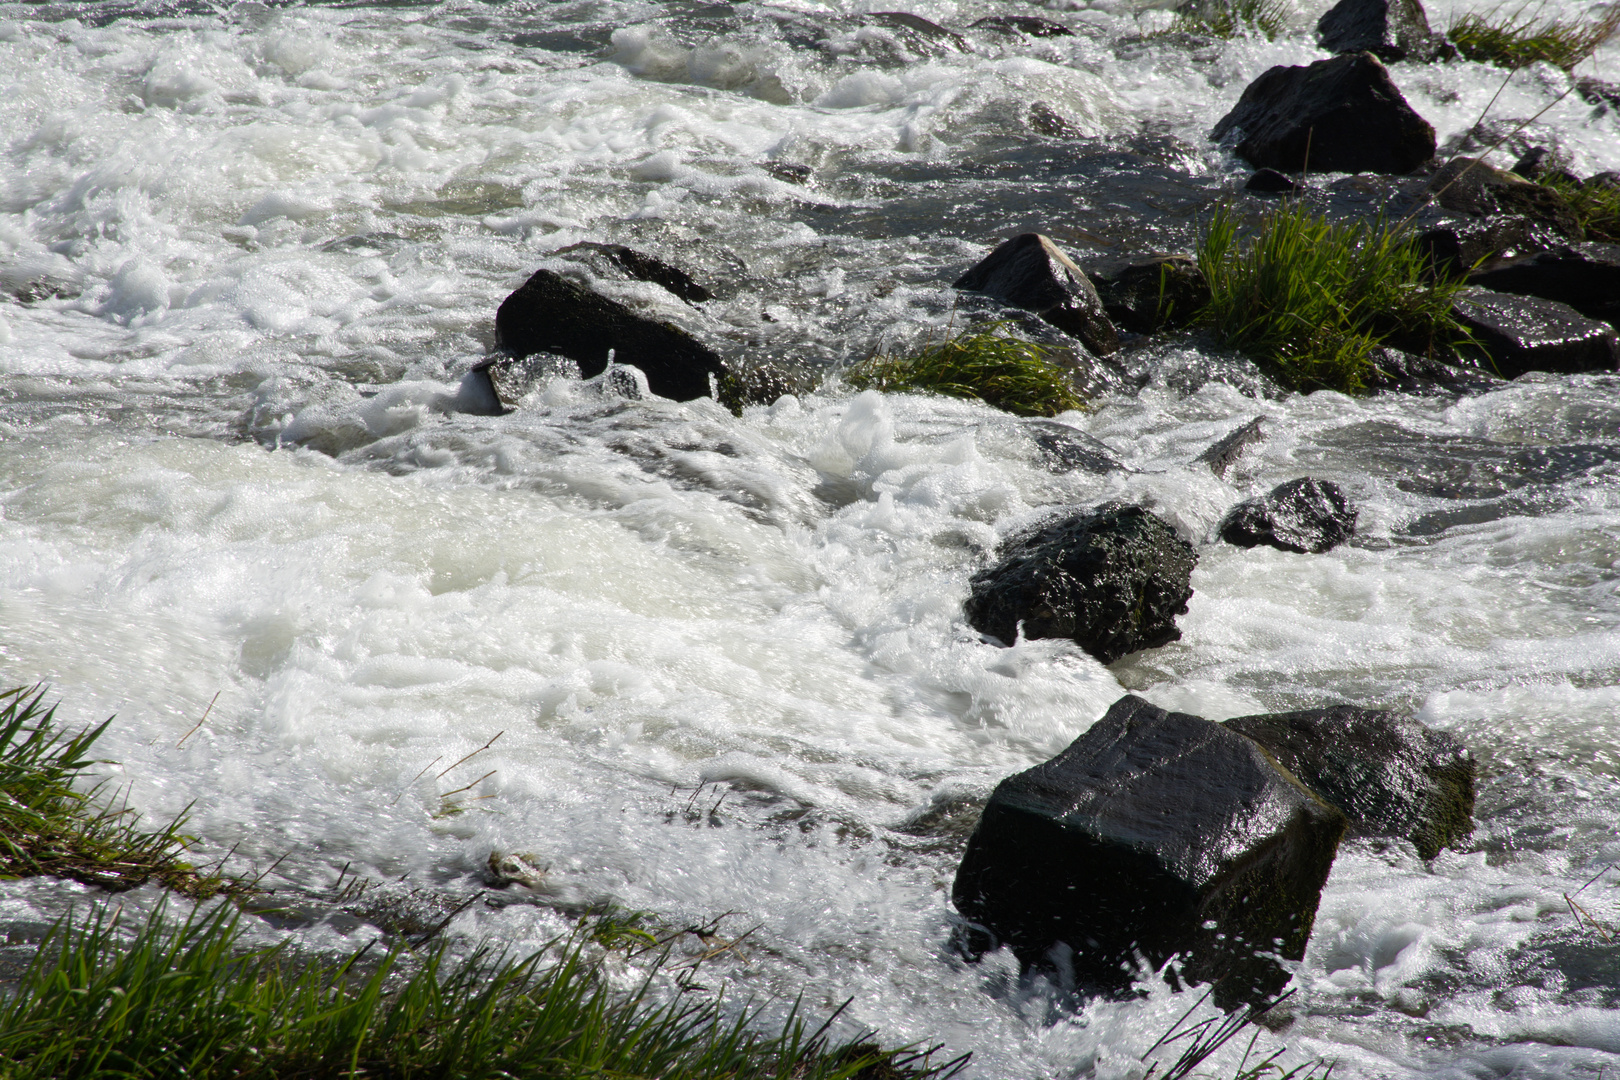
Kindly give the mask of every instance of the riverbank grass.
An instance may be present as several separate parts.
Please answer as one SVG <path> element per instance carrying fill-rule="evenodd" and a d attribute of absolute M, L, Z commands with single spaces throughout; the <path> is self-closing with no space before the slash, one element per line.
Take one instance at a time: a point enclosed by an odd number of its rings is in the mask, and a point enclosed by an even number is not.
<path fill-rule="evenodd" d="M 1539 22 L 1521 6 L 1510 11 L 1500 8 L 1482 13 L 1469 12 L 1452 24 L 1446 35 L 1465 59 L 1515 70 L 1537 62 L 1547 62 L 1568 72 L 1587 59 L 1620 29 L 1620 7 L 1611 8 L 1599 19 Z"/>
<path fill-rule="evenodd" d="M 132 809 L 116 807 L 103 782 L 79 791 L 86 770 L 98 763 L 90 754 L 111 720 L 71 735 L 60 730 L 54 720 L 55 706 L 44 705 L 44 690 L 36 686 L 0 691 L 0 878 L 7 879 L 44 875 L 68 878 L 116 892 L 154 881 L 188 897 L 200 899 L 241 888 L 223 877 L 197 870 L 183 858 L 192 839 L 184 834 L 185 812 L 154 832 L 136 828 Z"/>
<path fill-rule="evenodd" d="M 1218 208 L 1198 248 L 1198 262 L 1213 294 L 1202 319 L 1223 343 L 1251 355 L 1284 383 L 1299 390 L 1326 388 L 1353 394 L 1364 390 L 1374 371 L 1374 351 L 1387 342 L 1416 353 L 1452 346 L 1464 333 L 1449 312 L 1462 281 L 1431 281 L 1431 264 L 1405 228 L 1377 223 L 1333 224 L 1295 201 L 1268 213 L 1253 231 L 1243 230 L 1230 207 Z"/>
<path fill-rule="evenodd" d="M 857 390 L 874 389 L 885 392 L 933 393 L 956 398 L 975 398 L 1016 415 L 1051 417 L 1068 410 L 1085 409 L 1085 402 L 1076 389 L 1070 371 L 1052 360 L 1047 347 L 1012 336 L 1006 324 L 998 321 L 903 355 L 878 354 L 844 372 L 844 381 Z"/>
<path fill-rule="evenodd" d="M 278 948 L 245 950 L 239 914 L 223 903 L 180 921 L 160 910 L 129 935 L 103 910 L 83 921 L 58 924 L 0 1008 L 0 1074 L 11 1080 L 178 1076 L 240 1080 L 430 1076 L 445 1078 L 659 1077 L 663 1080 L 922 1080 L 952 1076 L 961 1064 L 932 1065 L 926 1052 L 882 1050 L 863 1040 L 834 1045 L 822 1029 L 809 1033 L 796 1011 L 775 1034 L 760 1034 L 758 1013 L 728 1009 L 689 977 L 665 986 L 655 962 L 633 990 L 614 991 L 600 966 L 587 958 L 583 933 L 520 961 L 487 950 L 455 963 L 442 946 L 415 956 L 398 949 L 367 962 L 365 948 L 341 960 L 298 960 Z"/>
<path fill-rule="evenodd" d="M 1178 10 L 1167 33 L 1190 33 L 1207 35 L 1226 40 L 1244 36 L 1258 35 L 1268 41 L 1275 40 L 1287 25 L 1292 8 L 1283 0 L 1204 0 L 1199 4 L 1185 5 Z"/>
<path fill-rule="evenodd" d="M 1582 185 L 1552 176 L 1537 181 L 1563 196 L 1574 212 L 1588 240 L 1612 243 L 1620 242 L 1620 187 L 1589 183 Z"/>

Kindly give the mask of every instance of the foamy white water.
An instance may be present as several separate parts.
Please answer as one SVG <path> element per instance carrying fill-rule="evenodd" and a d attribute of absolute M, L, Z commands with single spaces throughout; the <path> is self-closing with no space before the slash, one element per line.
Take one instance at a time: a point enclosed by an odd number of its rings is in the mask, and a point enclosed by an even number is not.
<path fill-rule="evenodd" d="M 1620 376 L 1529 377 L 1474 399 L 1259 397 L 1189 375 L 1215 359 L 1171 348 L 1146 388 L 1065 417 L 1130 466 L 1107 476 L 1046 471 L 1024 424 L 977 404 L 827 390 L 732 416 L 713 403 L 621 402 L 564 381 L 504 418 L 455 413 L 460 377 L 491 343 L 494 306 L 556 249 L 581 240 L 623 241 L 681 264 L 720 295 L 697 313 L 651 286 L 602 280 L 602 290 L 683 320 L 730 349 L 819 369 L 952 323 L 951 279 L 1007 232 L 1040 225 L 1080 254 L 1112 244 L 1186 245 L 1197 213 L 1243 172 L 1203 136 L 1268 65 L 1315 60 L 1313 6 L 1282 39 L 1199 46 L 1140 37 L 1169 16 L 1106 1 L 1041 10 L 1076 36 L 1026 41 L 965 28 L 1012 5 L 930 3 L 908 9 L 965 33 L 967 53 L 858 19 L 861 8 L 811 3 L 137 7 L 11 5 L 0 8 L 0 130 L 0 670 L 7 684 L 50 680 L 69 723 L 119 716 L 105 740 L 110 776 L 153 823 L 191 804 L 203 850 L 259 866 L 314 889 L 350 871 L 456 894 L 473 888 L 492 851 L 534 853 L 564 904 L 612 901 L 681 923 L 733 911 L 756 945 L 722 968 L 746 993 L 796 995 L 895 1041 L 942 1041 L 983 1077 L 1141 1076 L 1139 1056 L 1188 1004 L 1159 987 L 1146 1000 L 1069 1009 L 1025 987 L 1005 956 L 968 967 L 947 951 L 954 850 L 895 829 L 933 801 L 973 795 L 1068 744 L 1126 690 L 1212 718 L 1343 701 L 1405 709 L 1465 740 L 1481 759 L 1480 823 L 1471 848 L 1424 865 L 1407 845 L 1346 844 L 1324 895 L 1290 1026 L 1256 1047 L 1338 1062 L 1335 1076 L 1579 1077 L 1620 1070 L 1620 948 L 1575 922 L 1563 899 L 1620 858 Z M 1183 641 L 1105 667 L 1064 643 L 988 646 L 961 619 L 968 579 L 998 538 L 1056 505 L 1142 501 L 1200 545 Z M 1362 508 L 1357 542 L 1318 557 L 1208 543 L 1230 504 L 1305 472 L 1346 485 Z M 1503 73 L 1463 64 L 1391 70 L 1446 143 L 1474 126 Z M 1584 173 L 1620 168 L 1620 122 L 1569 95 L 1533 125 Z M 549 906 L 470 908 L 451 929 L 532 947 L 567 923 Z M 1501 90 L 1491 121 L 1531 117 L 1568 88 L 1566 75 L 1535 68 Z M 1262 414 L 1269 434 L 1224 482 L 1189 462 L 1210 442 Z M 2 917 L 21 925 L 86 896 L 76 887 L 25 881 L 0 889 Z M 1619 872 L 1580 893 L 1597 918 L 1620 922 Z M 292 931 L 313 948 L 339 948 L 370 931 L 333 923 Z M 1036 100 L 1068 124 L 1069 139 L 1034 134 L 1025 119 Z M 466 811 L 440 815 L 442 795 L 468 784 Z M 1608 45 L 1584 71 L 1613 75 L 1620 49 Z"/>

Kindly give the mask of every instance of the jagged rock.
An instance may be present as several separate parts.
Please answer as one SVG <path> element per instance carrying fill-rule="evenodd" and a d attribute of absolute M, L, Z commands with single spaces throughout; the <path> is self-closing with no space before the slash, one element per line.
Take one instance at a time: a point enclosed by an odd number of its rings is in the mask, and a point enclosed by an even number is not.
<path fill-rule="evenodd" d="M 1523 216 L 1564 236 L 1579 240 L 1584 238 L 1579 219 L 1566 199 L 1558 192 L 1507 171 L 1498 169 L 1472 158 L 1457 157 L 1443 165 L 1429 181 L 1428 189 L 1440 206 L 1453 212 L 1479 217 L 1503 214 Z"/>
<path fill-rule="evenodd" d="M 1577 188 L 1583 187 L 1582 181 L 1567 170 L 1568 159 L 1565 155 L 1558 154 L 1543 145 L 1531 148 L 1521 155 L 1510 170 L 1514 174 L 1536 183 L 1545 184 L 1551 181 L 1565 183 Z"/>
<path fill-rule="evenodd" d="M 1476 766 L 1470 752 L 1452 735 L 1388 711 L 1341 705 L 1328 708 L 1242 717 L 1226 720 L 1226 726 L 1258 742 L 1311 791 L 1346 814 L 1351 835 L 1409 838 L 1423 859 L 1433 859 L 1445 846 L 1455 846 L 1472 832 Z"/>
<path fill-rule="evenodd" d="M 1470 275 L 1470 283 L 1497 292 L 1533 296 L 1566 304 L 1587 317 L 1604 321 L 1620 329 L 1620 244 L 1588 243 L 1574 246 L 1561 246 L 1552 250 L 1490 267 Z"/>
<path fill-rule="evenodd" d="M 1277 170 L 1269 168 L 1261 168 L 1251 175 L 1244 185 L 1244 190 L 1264 194 L 1276 194 L 1294 192 L 1302 189 L 1302 185 Z"/>
<path fill-rule="evenodd" d="M 1358 512 L 1342 488 L 1331 482 L 1305 477 L 1281 484 L 1262 497 L 1245 501 L 1232 509 L 1221 523 L 1219 534 L 1223 541 L 1246 548 L 1264 544 L 1286 551 L 1301 553 L 1323 553 L 1352 537 Z"/>
<path fill-rule="evenodd" d="M 1297 960 L 1304 954 L 1325 880 L 1346 825 L 1344 815 L 1309 792 L 1248 738 L 1198 716 L 1166 712 L 1135 696 L 1126 696 L 1056 758 L 1002 781 L 991 796 L 959 866 L 951 897 L 960 913 L 983 929 L 963 942 L 973 952 L 1006 943 L 1026 967 L 1071 966 L 1077 985 L 1093 993 L 1125 990 L 1137 954 L 1156 966 L 1181 955 L 1183 975 L 1194 981 L 1216 980 L 1215 1000 L 1227 1008 L 1273 996 L 1290 978 L 1273 956 Z"/>
<path fill-rule="evenodd" d="M 1411 60 L 1426 63 L 1440 54 L 1445 43 L 1443 37 L 1431 31 L 1420 0 L 1339 0 L 1317 23 L 1318 42 L 1322 48 L 1333 53 L 1371 52 L 1384 61 Z"/>
<path fill-rule="evenodd" d="M 1025 421 L 1025 425 L 1035 440 L 1041 464 L 1051 472 L 1062 473 L 1078 469 L 1100 475 L 1123 470 L 1124 466 L 1105 444 L 1091 436 L 1057 421 L 1037 419 Z"/>
<path fill-rule="evenodd" d="M 1185 613 L 1192 593 L 1189 577 L 1198 559 L 1192 547 L 1161 519 L 1141 507 L 1112 504 L 1064 517 L 1004 545 L 998 563 L 974 575 L 965 611 L 971 626 L 1010 645 L 1021 631 L 1025 638 L 1069 638 L 1105 664 L 1137 650 L 1161 646 L 1181 637 L 1174 618 Z"/>
<path fill-rule="evenodd" d="M 1609 107 L 1620 107 L 1620 85 L 1589 77 L 1584 76 L 1576 78 L 1576 90 L 1580 97 L 1589 104 L 1597 106 L 1601 109 Z"/>
<path fill-rule="evenodd" d="M 1210 446 L 1195 460 L 1208 465 L 1216 476 L 1223 480 L 1246 446 L 1263 440 L 1265 436 L 1262 429 L 1263 417 L 1256 417 Z"/>
<path fill-rule="evenodd" d="M 1551 236 L 1528 218 L 1520 215 L 1498 215 L 1492 217 L 1443 220 L 1420 233 L 1416 241 L 1419 250 L 1427 254 L 1438 275 L 1453 277 L 1466 273 L 1481 262 L 1514 257 L 1551 247 Z"/>
<path fill-rule="evenodd" d="M 610 349 L 618 362 L 641 369 L 654 394 L 683 401 L 710 395 L 711 377 L 718 379 L 728 372 L 724 361 L 709 348 L 676 326 L 637 314 L 628 307 L 585 288 L 552 271 L 541 269 L 501 304 L 496 316 L 497 346 L 518 358 L 540 353 L 553 353 L 576 360 L 584 377 L 593 377 L 605 370 Z"/>
<path fill-rule="evenodd" d="M 1118 335 L 1091 280 L 1048 238 L 1038 233 L 1025 233 L 1004 242 L 952 284 L 954 288 L 981 292 L 1011 306 L 1034 312 L 1047 322 L 1081 341 L 1092 352 L 1102 357 L 1118 350 Z"/>
<path fill-rule="evenodd" d="M 1211 299 L 1209 286 L 1194 257 L 1183 255 L 1159 255 L 1128 259 L 1096 262 L 1088 265 L 1091 279 L 1108 316 L 1116 325 L 1136 333 L 1148 334 L 1184 325 Z"/>
<path fill-rule="evenodd" d="M 1020 34 L 1031 37 L 1044 38 L 1074 35 L 1074 31 L 1067 26 L 1045 19 L 1031 16 L 1009 15 L 984 17 L 972 23 L 972 27 L 1008 34 Z"/>
<path fill-rule="evenodd" d="M 1501 293 L 1470 287 L 1462 291 L 1451 307 L 1454 318 L 1472 333 L 1476 347 L 1484 353 L 1500 376 L 1509 380 L 1529 371 L 1568 373 L 1614 370 L 1620 363 L 1620 339 L 1611 325 L 1588 318 L 1568 305 L 1535 297 Z"/>
<path fill-rule="evenodd" d="M 1366 388 L 1371 391 L 1393 391 L 1418 394 L 1444 392 L 1454 393 L 1484 390 L 1500 383 L 1500 379 L 1477 368 L 1458 365 L 1384 346 L 1374 351 L 1372 372 L 1366 379 Z"/>
<path fill-rule="evenodd" d="M 1238 135 L 1237 152 L 1256 167 L 1268 167 L 1284 171 L 1409 173 L 1432 159 L 1436 145 L 1434 129 L 1411 109 L 1376 56 L 1363 52 L 1320 61 L 1304 67 L 1279 66 L 1269 69 L 1246 88 L 1235 107 L 1218 122 L 1211 134 L 1216 141 Z"/>
<path fill-rule="evenodd" d="M 862 17 L 865 21 L 905 32 L 918 38 L 951 51 L 968 52 L 971 48 L 961 35 L 923 17 L 908 12 L 873 12 Z"/>
<path fill-rule="evenodd" d="M 682 270 L 663 261 L 619 244 L 580 242 L 558 250 L 553 254 L 562 255 L 577 252 L 587 252 L 601 255 L 610 264 L 631 278 L 656 284 L 689 303 L 705 302 L 713 299 L 713 295 Z"/>

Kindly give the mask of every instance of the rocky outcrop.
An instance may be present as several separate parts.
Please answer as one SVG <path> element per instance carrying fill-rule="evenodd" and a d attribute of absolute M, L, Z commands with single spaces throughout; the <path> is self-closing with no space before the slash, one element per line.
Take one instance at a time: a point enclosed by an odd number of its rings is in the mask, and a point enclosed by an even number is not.
<path fill-rule="evenodd" d="M 728 367 L 716 353 L 676 326 L 644 316 L 550 270 L 541 269 L 501 304 L 496 316 L 497 347 L 518 358 L 549 352 L 575 360 L 587 379 L 605 370 L 610 349 L 618 363 L 638 367 L 646 376 L 652 393 L 679 401 L 710 396 L 711 382 L 725 375 Z"/>
<path fill-rule="evenodd" d="M 1208 284 L 1194 257 L 1186 255 L 1155 255 L 1090 263 L 1086 268 L 1110 320 L 1118 326 L 1135 333 L 1148 334 L 1188 324 L 1199 309 L 1209 302 L 1211 295 Z"/>
<path fill-rule="evenodd" d="M 1611 325 L 1591 319 L 1567 305 L 1535 297 L 1499 293 L 1476 288 L 1463 289 L 1451 308 L 1454 318 L 1472 334 L 1474 347 L 1481 351 L 1502 378 L 1511 379 L 1530 371 L 1569 373 L 1615 370 L 1620 364 L 1620 339 Z"/>
<path fill-rule="evenodd" d="M 555 255 L 583 254 L 595 255 L 629 278 L 657 284 L 681 299 L 691 303 L 706 302 L 714 298 L 712 293 L 692 279 L 685 271 L 661 260 L 623 245 L 591 242 L 580 242 L 558 250 Z"/>
<path fill-rule="evenodd" d="M 1411 109 L 1376 56 L 1366 52 L 1326 59 L 1303 67 L 1271 67 L 1245 89 L 1236 106 L 1217 123 L 1211 137 L 1218 140 L 1236 137 L 1236 151 L 1253 165 L 1284 171 L 1410 173 L 1433 158 L 1436 145 L 1434 129 Z"/>
<path fill-rule="evenodd" d="M 1222 540 L 1240 547 L 1254 547 L 1262 544 L 1297 553 L 1323 553 L 1342 543 L 1353 535 L 1358 512 L 1342 488 L 1331 482 L 1305 477 L 1281 484 L 1262 497 L 1240 503 L 1230 511 L 1220 525 L 1219 535 Z"/>
<path fill-rule="evenodd" d="M 1470 276 L 1470 283 L 1497 292 L 1533 296 L 1566 304 L 1587 317 L 1603 321 L 1620 329 L 1620 244 L 1588 243 L 1579 245 L 1568 245 L 1487 268 Z"/>
<path fill-rule="evenodd" d="M 1329 708 L 1241 717 L 1226 721 L 1226 726 L 1259 743 L 1308 788 L 1347 816 L 1351 835 L 1401 837 L 1411 840 L 1423 859 L 1433 859 L 1445 846 L 1456 846 L 1472 832 L 1476 766 L 1471 754 L 1456 737 L 1387 711 L 1342 705 Z"/>
<path fill-rule="evenodd" d="M 1262 429 L 1263 417 L 1256 417 L 1210 446 L 1195 461 L 1208 465 L 1217 477 L 1224 479 L 1246 447 L 1263 440 L 1265 436 Z"/>
<path fill-rule="evenodd" d="M 1167 523 L 1141 507 L 1112 504 L 1065 517 L 1004 545 L 998 563 L 974 575 L 965 609 L 968 622 L 981 632 L 1011 645 L 1021 632 L 1025 638 L 1069 638 L 1105 664 L 1133 652 L 1163 645 L 1181 637 L 1174 618 L 1186 612 L 1191 593 L 1190 576 L 1198 557 Z"/>
<path fill-rule="evenodd" d="M 1406 59 L 1421 62 L 1431 61 L 1443 51 L 1445 39 L 1430 29 L 1425 12 L 1419 0 L 1340 0 L 1318 20 L 1316 28 L 1320 47 L 1334 53 L 1371 52 L 1382 60 L 1391 62 Z"/>
<path fill-rule="evenodd" d="M 1128 988 L 1137 954 L 1157 967 L 1179 955 L 1184 978 L 1216 982 L 1215 999 L 1227 1008 L 1273 996 L 1290 978 L 1274 957 L 1301 959 L 1311 931 L 1318 901 L 1346 824 L 1343 814 L 1317 798 L 1249 739 L 1222 725 L 1188 714 L 1171 713 L 1128 695 L 1056 758 L 1002 781 L 991 796 L 957 871 L 952 897 L 957 909 L 977 926 L 964 943 L 975 953 L 1006 943 L 1026 967 L 1067 967 L 1084 991 L 1110 993 Z"/>
<path fill-rule="evenodd" d="M 1081 341 L 1093 353 L 1102 357 L 1118 350 L 1118 335 L 1090 279 L 1048 238 L 1038 233 L 1025 233 L 1006 241 L 953 283 L 955 288 L 983 293 L 1008 305 L 1036 313 L 1047 322 Z"/>
<path fill-rule="evenodd" d="M 1563 236 L 1579 240 L 1585 238 L 1578 218 L 1566 199 L 1553 189 L 1537 184 L 1509 171 L 1497 169 L 1472 158 L 1457 157 L 1443 165 L 1429 181 L 1427 189 L 1443 209 L 1476 217 L 1517 215 Z"/>

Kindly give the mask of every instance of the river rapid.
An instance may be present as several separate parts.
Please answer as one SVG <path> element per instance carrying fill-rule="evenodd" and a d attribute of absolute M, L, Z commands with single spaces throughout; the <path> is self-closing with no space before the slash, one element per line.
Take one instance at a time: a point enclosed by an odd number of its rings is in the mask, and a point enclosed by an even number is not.
<path fill-rule="evenodd" d="M 1150 980 L 1142 1000 L 1078 1005 L 1019 978 L 1005 954 L 969 966 L 948 950 L 961 816 L 1001 778 L 1061 750 L 1124 692 L 1212 718 L 1344 702 L 1401 709 L 1464 740 L 1480 761 L 1479 825 L 1467 848 L 1424 864 L 1407 843 L 1347 842 L 1337 856 L 1286 1025 L 1254 1044 L 1289 1066 L 1332 1060 L 1336 1077 L 1593 1077 L 1620 1074 L 1620 945 L 1573 917 L 1566 892 L 1601 922 L 1619 924 L 1620 656 L 1620 376 L 1529 376 L 1472 397 L 1282 395 L 1240 360 L 1181 341 L 1135 356 L 1143 382 L 1059 419 L 1103 444 L 1123 469 L 1054 471 L 1026 423 L 976 403 L 823 389 L 732 415 L 713 402 L 624 401 L 563 378 L 505 417 L 458 413 L 462 377 L 492 344 L 494 307 L 556 250 L 579 241 L 619 241 L 674 261 L 718 293 L 700 312 L 650 285 L 603 278 L 602 291 L 684 322 L 728 350 L 816 373 L 949 330 L 960 318 L 949 282 L 1008 234 L 1038 227 L 1079 255 L 1189 247 L 1200 223 L 1247 175 L 1206 133 L 1266 67 L 1317 60 L 1308 0 L 1276 41 L 1165 36 L 1171 15 L 1110 0 L 1029 8 L 996 0 L 928 0 L 905 9 L 955 29 L 961 40 L 933 38 L 820 1 L 293 4 L 0 4 L 0 672 L 9 686 L 46 679 L 71 726 L 118 714 L 101 747 L 106 777 L 153 826 L 190 806 L 201 857 L 221 857 L 291 893 L 329 888 L 340 870 L 427 896 L 477 895 L 491 855 L 524 853 L 549 870 L 541 904 L 504 889 L 454 917 L 451 935 L 532 949 L 600 902 L 754 934 L 712 972 L 778 1016 L 794 995 L 882 1038 L 972 1051 L 971 1077 L 1140 1077 L 1147 1048 L 1191 1002 Z M 1105 667 L 1066 642 L 985 643 L 963 621 L 968 582 L 1000 538 L 1064 504 L 1142 502 L 1199 545 L 1182 640 Z M 1211 538 L 1232 503 L 1305 473 L 1343 484 L 1361 508 L 1357 539 L 1323 556 L 1232 548 Z M 1568 75 L 1458 64 L 1391 67 L 1410 103 L 1455 147 L 1483 114 L 1502 134 L 1558 99 Z M 1525 132 L 1565 150 L 1577 175 L 1620 168 L 1620 119 L 1568 95 Z M 90 890 L 37 880 L 0 886 L 0 921 L 25 937 Z M 350 949 L 376 928 L 333 918 L 259 928 L 317 949 Z M 1193 461 L 1207 445 L 1259 415 L 1267 433 L 1223 480 Z M 1037 13 L 1074 33 L 1039 39 L 969 28 L 983 16 Z M 1620 45 L 1580 69 L 1613 77 Z M 1208 1065 L 1231 1075 L 1247 1035 Z M 1538 12 L 1584 16 L 1591 5 L 1553 0 Z M 1429 11 L 1442 29 L 1468 5 Z"/>

